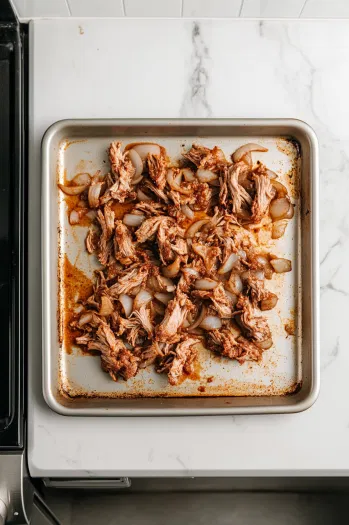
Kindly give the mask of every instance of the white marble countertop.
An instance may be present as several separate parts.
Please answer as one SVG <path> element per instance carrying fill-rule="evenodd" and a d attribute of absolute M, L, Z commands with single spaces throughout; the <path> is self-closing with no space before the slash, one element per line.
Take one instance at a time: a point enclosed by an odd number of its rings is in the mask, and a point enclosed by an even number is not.
<path fill-rule="evenodd" d="M 28 446 L 29 468 L 32 476 L 136 476 L 349 475 L 349 427 L 348 392 L 349 356 L 346 330 L 349 307 L 349 215 L 348 211 L 349 171 L 349 71 L 349 21 L 279 21 L 151 19 L 46 19 L 30 23 L 30 182 L 29 209 L 30 213 L 29 264 L 29 381 Z M 40 182 L 40 142 L 45 129 L 55 121 L 64 118 L 102 117 L 289 117 L 303 119 L 316 130 L 320 146 L 321 359 L 321 393 L 315 405 L 304 413 L 292 415 L 161 418 L 74 418 L 57 415 L 46 406 L 41 391 L 40 286 L 40 254 L 37 248 L 40 232 L 40 213 L 37 196 Z"/>

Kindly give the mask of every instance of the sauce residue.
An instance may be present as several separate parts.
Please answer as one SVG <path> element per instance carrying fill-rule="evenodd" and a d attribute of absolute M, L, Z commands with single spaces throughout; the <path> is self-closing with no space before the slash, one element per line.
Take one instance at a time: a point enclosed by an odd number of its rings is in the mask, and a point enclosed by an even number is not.
<path fill-rule="evenodd" d="M 79 314 L 75 313 L 74 311 L 80 301 L 85 301 L 93 292 L 93 288 L 91 280 L 80 270 L 70 262 L 66 254 L 64 256 L 62 272 L 63 278 L 62 288 L 64 291 L 64 297 L 63 320 L 62 327 L 63 331 L 62 338 L 67 353 L 71 353 L 72 348 L 75 344 L 75 340 L 77 336 L 81 335 L 80 331 L 72 329 L 70 325 L 72 321 L 78 318 Z"/>

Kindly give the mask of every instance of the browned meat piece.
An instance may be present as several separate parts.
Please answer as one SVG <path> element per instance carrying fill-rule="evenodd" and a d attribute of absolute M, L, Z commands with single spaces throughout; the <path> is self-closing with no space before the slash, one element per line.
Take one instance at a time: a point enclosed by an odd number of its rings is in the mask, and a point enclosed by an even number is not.
<path fill-rule="evenodd" d="M 150 180 L 146 180 L 144 183 L 145 187 L 149 188 L 158 198 L 162 200 L 167 204 L 169 203 L 169 200 L 167 196 L 164 191 L 155 186 Z"/>
<path fill-rule="evenodd" d="M 150 264 L 145 264 L 141 265 L 137 263 L 136 264 L 128 268 L 122 272 L 116 283 L 109 288 L 108 293 L 111 297 L 116 297 L 120 294 L 127 294 L 136 287 L 144 285 L 148 277 L 150 269 Z"/>
<path fill-rule="evenodd" d="M 158 343 L 157 341 L 153 341 L 147 348 L 141 347 L 139 349 L 139 353 L 138 357 L 140 358 L 140 368 L 145 368 L 156 361 L 164 355 L 164 350 L 166 351 L 164 343 Z"/>
<path fill-rule="evenodd" d="M 173 219 L 161 222 L 158 231 L 157 238 L 160 260 L 166 265 L 171 262 L 172 262 L 176 255 L 187 255 L 188 251 L 188 247 L 186 242 L 183 238 L 185 233 L 183 229 L 178 226 Z"/>
<path fill-rule="evenodd" d="M 163 215 L 152 217 L 145 220 L 136 232 L 136 236 L 139 243 L 143 243 L 157 233 L 160 224 L 164 221 L 168 222 L 170 219 Z"/>
<path fill-rule="evenodd" d="M 228 328 L 224 328 L 220 330 L 213 330 L 209 332 L 207 341 L 209 349 L 225 357 L 237 360 L 241 365 L 246 361 L 260 361 L 263 351 L 253 343 L 240 336 L 238 341 L 236 340 L 232 331 Z"/>
<path fill-rule="evenodd" d="M 252 215 L 251 220 L 255 223 L 259 223 L 268 213 L 270 203 L 272 199 L 275 195 L 275 189 L 272 185 L 268 176 L 266 175 L 258 175 L 254 174 L 253 179 L 255 183 L 256 194 L 254 200 L 252 204 Z"/>
<path fill-rule="evenodd" d="M 98 246 L 99 236 L 96 230 L 92 228 L 89 228 L 88 233 L 86 237 L 86 248 L 88 252 L 88 253 L 92 254 L 93 253 L 97 250 Z"/>
<path fill-rule="evenodd" d="M 271 338 L 270 328 L 266 319 L 267 318 L 254 316 L 253 308 L 248 298 L 241 294 L 240 293 L 239 299 L 236 305 L 236 311 L 241 312 L 236 316 L 236 320 L 241 327 L 247 338 L 259 342 L 265 341 Z"/>
<path fill-rule="evenodd" d="M 224 167 L 222 174 L 219 179 L 220 183 L 219 203 L 223 206 L 227 206 L 228 194 L 228 180 L 229 172 L 228 167 Z"/>
<path fill-rule="evenodd" d="M 193 195 L 191 201 L 191 208 L 195 211 L 206 211 L 209 207 L 212 195 L 212 191 L 210 187 L 207 183 L 200 183 L 196 181 L 191 184 Z"/>
<path fill-rule="evenodd" d="M 248 210 L 252 203 L 252 199 L 248 192 L 246 191 L 244 187 L 239 184 L 239 176 L 241 172 L 246 170 L 246 165 L 243 163 L 237 163 L 229 168 L 227 178 L 227 182 L 230 193 L 232 200 L 232 210 L 235 215 L 244 217 L 246 210 Z"/>
<path fill-rule="evenodd" d="M 261 308 L 264 310 L 272 309 L 273 308 L 272 304 L 275 303 L 274 306 L 276 305 L 278 299 L 276 295 L 269 291 L 264 288 L 264 281 L 256 277 L 256 276 L 249 272 L 249 276 L 244 280 L 246 289 L 246 294 L 250 297 L 251 303 L 254 307 L 260 306 L 262 301 L 266 305 L 270 304 L 270 308 Z"/>
<path fill-rule="evenodd" d="M 133 355 L 125 346 L 121 339 L 117 339 L 107 323 L 103 322 L 100 325 L 96 333 L 96 337 L 97 339 L 88 343 L 88 350 L 97 350 L 101 352 L 101 364 L 104 371 L 108 372 L 114 381 L 116 381 L 118 376 L 128 379 L 135 376 L 137 372 L 139 359 Z"/>
<path fill-rule="evenodd" d="M 100 226 L 101 230 L 101 235 L 99 241 L 99 247 L 98 258 L 101 264 L 105 266 L 108 262 L 111 251 L 111 246 L 108 242 L 110 238 L 110 221 L 109 223 L 110 216 L 108 216 L 109 230 L 107 224 L 105 216 L 100 209 L 97 213 L 97 220 Z"/>
<path fill-rule="evenodd" d="M 159 155 L 152 154 L 148 154 L 147 161 L 148 169 L 150 178 L 151 178 L 157 187 L 161 190 L 165 189 L 166 183 L 166 176 L 167 164 L 165 156 L 161 154 Z"/>
<path fill-rule="evenodd" d="M 175 349 L 166 354 L 164 358 L 161 360 L 157 369 L 158 373 L 167 372 L 168 374 L 168 378 L 171 385 L 175 385 L 179 383 L 182 377 L 186 374 L 188 375 L 193 372 L 193 365 L 198 355 L 198 350 L 194 347 L 199 341 L 199 339 L 192 337 L 184 337 L 177 345 Z"/>
<path fill-rule="evenodd" d="M 221 282 L 214 290 L 210 291 L 202 291 L 196 290 L 192 292 L 192 296 L 211 300 L 218 314 L 222 318 L 231 318 L 233 315 L 234 306 L 232 301 L 226 293 L 224 287 Z"/>
<path fill-rule="evenodd" d="M 156 327 L 156 340 L 160 342 L 171 343 L 178 341 L 180 336 L 179 333 L 180 328 L 188 312 L 193 307 L 187 296 L 183 293 L 177 291 L 177 296 L 168 303 L 163 321 Z"/>
<path fill-rule="evenodd" d="M 135 248 L 130 231 L 123 223 L 120 219 L 115 222 L 114 246 L 114 250 L 116 259 L 126 265 L 132 264 L 137 258 Z"/>
<path fill-rule="evenodd" d="M 218 260 L 221 255 L 221 249 L 217 246 L 207 246 L 203 244 L 199 243 L 193 243 L 192 246 L 193 251 L 202 258 L 204 264 L 208 274 L 216 271 L 217 269 Z"/>
<path fill-rule="evenodd" d="M 156 266 L 152 266 L 148 283 L 149 286 L 155 290 L 162 292 L 173 292 L 175 289 L 175 285 L 171 284 L 171 281 L 160 274 L 160 269 Z"/>
<path fill-rule="evenodd" d="M 132 210 L 132 213 L 136 213 L 138 212 L 147 216 L 156 216 L 163 215 L 165 211 L 165 207 L 164 204 L 152 201 L 150 202 L 140 202 L 136 204 Z"/>
<path fill-rule="evenodd" d="M 140 311 L 133 311 L 132 316 L 136 318 L 139 323 L 147 333 L 150 338 L 152 337 L 154 329 L 152 323 L 149 309 L 144 306 L 144 305 L 138 310 Z"/>
<path fill-rule="evenodd" d="M 114 177 L 114 184 L 108 188 L 99 201 L 104 204 L 113 199 L 123 203 L 127 197 L 129 197 L 132 191 L 132 178 L 135 173 L 135 169 L 129 158 L 122 153 L 121 148 L 121 142 L 114 142 L 110 144 L 109 153 L 109 157 L 112 173 Z"/>
<path fill-rule="evenodd" d="M 187 159 L 195 164 L 199 168 L 213 171 L 218 172 L 222 170 L 224 166 L 227 162 L 221 148 L 215 147 L 211 150 L 208 148 L 198 144 L 193 144 L 189 152 L 183 156 Z"/>

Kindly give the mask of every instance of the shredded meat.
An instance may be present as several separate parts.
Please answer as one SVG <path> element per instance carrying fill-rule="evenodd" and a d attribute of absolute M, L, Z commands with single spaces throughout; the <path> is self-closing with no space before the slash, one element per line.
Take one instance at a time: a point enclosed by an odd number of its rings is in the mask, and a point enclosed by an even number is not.
<path fill-rule="evenodd" d="M 119 141 L 111 142 L 108 152 L 110 165 L 107 174 L 95 173 L 88 188 L 81 195 L 77 214 L 92 217 L 85 241 L 87 252 L 97 258 L 102 268 L 95 272 L 92 295 L 79 303 L 79 313 L 74 315 L 69 327 L 78 332 L 75 344 L 100 352 L 102 368 L 115 380 L 132 378 L 143 368 L 153 365 L 158 373 L 167 373 L 170 385 L 177 385 L 191 373 L 198 354 L 198 343 L 221 356 L 243 363 L 247 361 L 260 361 L 264 351 L 272 345 L 271 331 L 267 319 L 257 313 L 272 309 L 277 303 L 277 296 L 266 288 L 264 277 L 272 278 L 273 270 L 268 254 L 261 256 L 257 232 L 273 222 L 271 203 L 278 193 L 287 194 L 286 188 L 270 178 L 271 173 L 260 161 L 253 165 L 251 152 L 237 162 L 228 162 L 221 149 L 194 144 L 181 161 L 172 163 L 162 146 L 159 154 L 143 155 L 142 177 L 135 177 L 136 169 Z M 209 170 L 216 175 L 208 182 L 200 182 L 205 174 L 195 170 Z M 192 171 L 183 171 L 190 162 Z"/>

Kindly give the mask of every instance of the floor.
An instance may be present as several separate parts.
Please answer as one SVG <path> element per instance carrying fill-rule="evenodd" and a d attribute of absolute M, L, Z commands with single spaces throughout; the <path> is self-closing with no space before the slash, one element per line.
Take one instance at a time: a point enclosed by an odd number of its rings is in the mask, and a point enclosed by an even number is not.
<path fill-rule="evenodd" d="M 47 501 L 62 525 L 201 525 L 331 525 L 349 524 L 348 495 L 338 493 L 269 493 L 247 492 L 197 492 L 124 494 L 120 493 L 96 494 L 90 492 L 84 494 L 54 498 L 49 497 Z"/>

